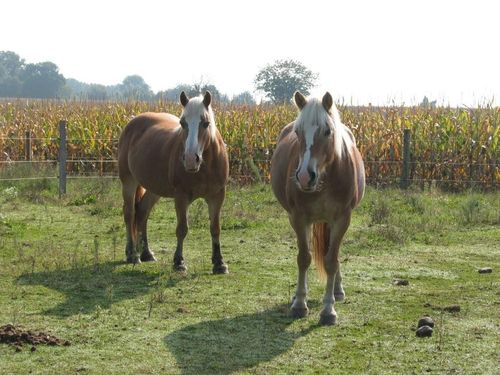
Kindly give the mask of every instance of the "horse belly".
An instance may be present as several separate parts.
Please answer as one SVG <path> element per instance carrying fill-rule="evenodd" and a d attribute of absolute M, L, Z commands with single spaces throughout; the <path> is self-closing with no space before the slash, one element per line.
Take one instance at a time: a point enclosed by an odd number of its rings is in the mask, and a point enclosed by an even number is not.
<path fill-rule="evenodd" d="M 151 159 L 145 158 L 140 159 L 131 157 L 129 160 L 129 166 L 132 176 L 143 188 L 157 195 L 165 197 L 171 197 L 174 193 L 174 189 L 169 182 L 168 175 L 168 164 L 156 161 L 151 162 Z"/>

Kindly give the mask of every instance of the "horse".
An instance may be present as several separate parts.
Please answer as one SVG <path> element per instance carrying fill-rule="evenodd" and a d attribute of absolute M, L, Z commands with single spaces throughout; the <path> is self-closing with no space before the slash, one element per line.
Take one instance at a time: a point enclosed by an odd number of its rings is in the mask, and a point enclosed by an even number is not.
<path fill-rule="evenodd" d="M 298 248 L 298 282 L 290 310 L 292 317 L 299 318 L 307 316 L 309 312 L 307 304 L 307 270 L 311 263 L 311 246 L 314 251 L 314 258 L 317 269 L 322 279 L 326 276 L 326 286 L 320 320 L 320 325 L 332 325 L 336 323 L 337 315 L 334 306 L 335 301 L 341 301 L 345 298 L 340 267 L 339 252 L 341 241 L 349 226 L 352 211 L 359 203 L 364 195 L 365 179 L 364 164 L 352 133 L 341 121 L 339 113 L 329 92 L 325 93 L 321 100 L 314 98 L 308 99 L 297 90 L 294 95 L 294 101 L 300 112 L 295 121 L 285 126 L 280 134 L 271 162 L 271 182 L 273 192 L 281 206 L 287 211 L 290 224 L 296 233 Z"/>
<path fill-rule="evenodd" d="M 183 108 L 180 118 L 168 113 L 143 113 L 132 119 L 124 128 L 119 138 L 118 151 L 118 160 L 119 176 L 122 186 L 123 210 L 127 239 L 125 251 L 127 263 L 138 263 L 157 260 L 149 247 L 147 236 L 147 223 L 151 210 L 160 197 L 174 198 L 177 221 L 176 233 L 177 243 L 173 261 L 173 269 L 185 272 L 187 268 L 183 255 L 183 242 L 188 232 L 187 209 L 194 200 L 202 197 L 206 202 L 208 207 L 212 245 L 212 261 L 214 274 L 228 273 L 228 267 L 223 260 L 220 248 L 220 212 L 224 201 L 229 172 L 229 162 L 225 144 L 217 128 L 211 104 L 212 98 L 208 91 L 203 95 L 189 99 L 183 91 L 180 95 L 180 102 Z"/>

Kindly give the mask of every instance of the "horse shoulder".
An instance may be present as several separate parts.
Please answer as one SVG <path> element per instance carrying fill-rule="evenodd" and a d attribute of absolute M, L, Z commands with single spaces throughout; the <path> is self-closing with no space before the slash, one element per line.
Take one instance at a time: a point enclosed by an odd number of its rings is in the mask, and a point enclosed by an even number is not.
<path fill-rule="evenodd" d="M 212 152 L 214 153 L 213 158 L 215 162 L 216 166 L 216 170 L 219 174 L 219 178 L 222 180 L 224 185 L 226 184 L 229 177 L 229 158 L 226 146 L 220 133 L 217 131 L 216 135 L 216 139 L 214 143 L 214 147 Z"/>

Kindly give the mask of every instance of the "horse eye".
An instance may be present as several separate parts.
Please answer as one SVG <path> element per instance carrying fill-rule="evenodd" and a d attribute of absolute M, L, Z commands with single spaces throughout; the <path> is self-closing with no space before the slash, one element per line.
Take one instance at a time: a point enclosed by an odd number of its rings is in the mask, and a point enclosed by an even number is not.
<path fill-rule="evenodd" d="M 326 137 L 330 136 L 331 132 L 331 130 L 329 127 L 326 131 L 325 129 L 325 133 L 324 133 Z"/>
<path fill-rule="evenodd" d="M 207 122 L 202 122 L 202 126 L 205 128 L 209 128 L 208 127 L 210 124 L 210 122 L 206 121 Z"/>

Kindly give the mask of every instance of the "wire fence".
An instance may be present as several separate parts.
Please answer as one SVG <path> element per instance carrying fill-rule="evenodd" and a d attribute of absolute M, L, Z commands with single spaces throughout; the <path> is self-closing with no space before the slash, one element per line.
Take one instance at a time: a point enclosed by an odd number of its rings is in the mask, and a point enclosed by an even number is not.
<path fill-rule="evenodd" d="M 65 193 L 65 179 L 89 179 L 104 178 L 113 179 L 118 178 L 118 162 L 115 156 L 118 143 L 118 138 L 65 138 L 65 122 L 60 123 L 60 137 L 32 137 L 30 131 L 26 132 L 26 136 L 0 137 L 0 141 L 16 142 L 24 144 L 24 160 L 11 160 L 7 152 L 0 153 L 0 182 L 46 179 L 58 179 L 60 183 L 60 192 Z M 421 160 L 412 153 L 409 131 L 404 130 L 402 159 L 365 160 L 366 179 L 368 184 L 378 187 L 395 186 L 406 188 L 411 185 L 416 185 L 422 188 L 435 186 L 448 190 L 460 190 L 471 188 L 486 190 L 496 190 L 498 177 L 500 173 L 495 159 L 487 163 L 471 160 L 467 162 L 457 162 L 445 157 L 434 156 L 431 160 Z M 230 180 L 239 184 L 247 184 L 257 182 L 270 182 L 270 163 L 273 149 L 269 147 L 261 150 L 254 150 L 253 154 L 235 158 L 230 156 Z M 89 143 L 102 142 L 114 145 L 99 157 L 83 155 L 81 149 L 75 146 Z M 57 149 L 59 154 L 39 152 L 44 148 L 36 147 L 38 152 L 34 155 L 33 151 L 35 143 L 42 144 L 51 144 L 50 150 Z M 235 146 L 228 145 L 229 152 Z"/>

